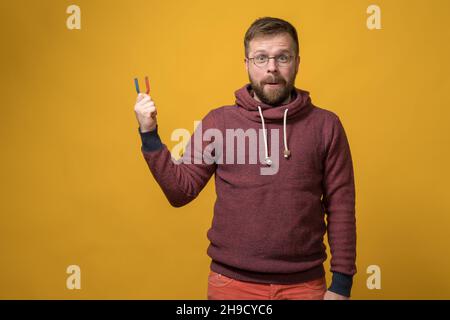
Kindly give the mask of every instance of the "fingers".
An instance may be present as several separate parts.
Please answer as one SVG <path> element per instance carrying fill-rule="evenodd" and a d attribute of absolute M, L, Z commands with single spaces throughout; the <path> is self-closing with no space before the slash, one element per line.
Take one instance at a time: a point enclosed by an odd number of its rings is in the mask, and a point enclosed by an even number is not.
<path fill-rule="evenodd" d="M 140 107 L 143 109 L 147 109 L 151 107 L 155 107 L 155 105 L 153 101 L 146 101 L 148 102 L 144 102 L 140 104 Z"/>
<path fill-rule="evenodd" d="M 137 103 L 141 101 L 144 97 L 145 96 L 141 93 L 140 92 L 137 96 L 136 101 Z"/>
<path fill-rule="evenodd" d="M 157 108 L 153 106 L 151 107 L 145 108 L 142 110 L 142 114 L 146 116 L 148 116 L 155 117 L 157 112 L 156 109 Z"/>
<path fill-rule="evenodd" d="M 135 107 L 135 111 L 146 117 L 151 117 L 155 120 L 157 113 L 156 107 L 154 102 L 148 94 L 143 93 L 139 93 L 137 97 L 137 101 Z"/>
<path fill-rule="evenodd" d="M 145 100 L 151 100 L 151 97 L 147 94 L 143 93 L 139 93 L 137 96 L 136 101 L 137 103 L 141 102 Z"/>
<path fill-rule="evenodd" d="M 155 106 L 155 104 L 154 102 L 149 95 L 145 94 L 140 94 L 137 99 L 136 108 L 144 109 L 146 108 Z"/>

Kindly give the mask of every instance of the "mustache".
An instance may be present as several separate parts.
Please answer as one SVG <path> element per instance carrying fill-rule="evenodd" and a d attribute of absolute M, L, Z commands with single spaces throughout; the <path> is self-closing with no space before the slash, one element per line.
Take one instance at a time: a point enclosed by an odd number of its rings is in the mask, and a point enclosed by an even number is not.
<path fill-rule="evenodd" d="M 286 81 L 282 78 L 276 77 L 269 77 L 265 79 L 262 82 L 263 85 L 268 83 L 272 83 L 285 84 Z"/>

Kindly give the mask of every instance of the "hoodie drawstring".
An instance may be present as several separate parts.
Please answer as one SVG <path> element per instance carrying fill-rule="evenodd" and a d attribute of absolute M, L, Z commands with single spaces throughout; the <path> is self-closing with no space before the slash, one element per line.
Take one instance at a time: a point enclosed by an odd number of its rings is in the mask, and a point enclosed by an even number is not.
<path fill-rule="evenodd" d="M 290 156 L 290 151 L 287 146 L 287 138 L 286 127 L 287 127 L 286 123 L 287 119 L 287 114 L 288 110 L 286 107 L 284 114 L 284 122 L 283 126 L 284 134 L 284 157 L 287 158 Z"/>
<path fill-rule="evenodd" d="M 262 124 L 265 152 L 265 163 L 270 166 L 272 164 L 272 160 L 269 158 L 268 153 L 267 135 L 265 127 L 264 119 L 260 106 L 258 106 L 258 109 Z M 287 137 L 286 130 L 287 114 L 288 110 L 286 107 L 284 114 L 283 126 L 283 130 L 284 140 L 283 139 L 284 145 L 284 157 L 287 158 L 290 156 L 290 152 L 287 145 Z"/>

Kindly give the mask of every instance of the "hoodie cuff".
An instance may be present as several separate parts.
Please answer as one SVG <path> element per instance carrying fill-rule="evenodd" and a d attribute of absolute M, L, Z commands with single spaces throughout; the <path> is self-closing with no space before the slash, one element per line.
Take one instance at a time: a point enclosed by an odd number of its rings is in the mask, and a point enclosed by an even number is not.
<path fill-rule="evenodd" d="M 141 132 L 140 127 L 138 127 L 138 131 L 140 135 L 142 144 L 141 149 L 142 151 L 147 152 L 155 151 L 161 149 L 163 146 L 162 142 L 158 134 L 158 126 L 156 126 L 156 128 L 152 131 L 147 132 L 143 133 Z"/>
<path fill-rule="evenodd" d="M 353 281 L 353 276 L 348 275 L 337 272 L 334 272 L 332 278 L 331 286 L 330 286 L 328 290 L 335 293 L 348 297 L 350 297 L 351 290 Z"/>

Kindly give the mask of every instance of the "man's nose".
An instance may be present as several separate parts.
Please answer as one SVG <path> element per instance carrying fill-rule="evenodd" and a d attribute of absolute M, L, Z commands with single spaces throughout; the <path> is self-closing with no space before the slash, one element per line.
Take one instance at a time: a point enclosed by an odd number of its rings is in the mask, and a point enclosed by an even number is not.
<path fill-rule="evenodd" d="M 267 64 L 267 71 L 274 72 L 278 70 L 278 67 L 274 58 L 273 58 L 269 59 L 269 60 Z"/>

